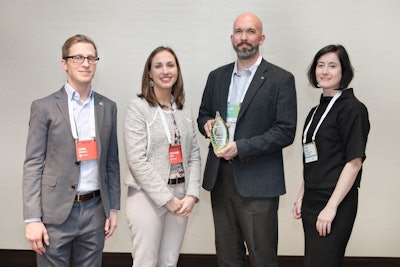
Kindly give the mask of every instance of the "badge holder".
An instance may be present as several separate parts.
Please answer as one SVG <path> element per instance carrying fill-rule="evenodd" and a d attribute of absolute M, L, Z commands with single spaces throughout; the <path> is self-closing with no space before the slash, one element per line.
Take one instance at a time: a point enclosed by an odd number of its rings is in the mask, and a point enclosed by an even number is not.
<path fill-rule="evenodd" d="M 77 161 L 81 161 L 92 160 L 97 159 L 98 156 L 97 151 L 97 147 L 96 140 L 79 140 L 81 141 L 76 141 L 76 151 Z"/>

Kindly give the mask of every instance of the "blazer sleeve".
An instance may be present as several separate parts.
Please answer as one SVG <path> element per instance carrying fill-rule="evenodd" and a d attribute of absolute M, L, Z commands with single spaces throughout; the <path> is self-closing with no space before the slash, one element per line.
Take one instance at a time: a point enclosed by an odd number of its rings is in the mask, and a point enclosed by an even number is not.
<path fill-rule="evenodd" d="M 190 150 L 188 162 L 188 166 L 190 174 L 189 175 L 190 178 L 188 182 L 187 190 L 186 195 L 194 196 L 199 200 L 200 183 L 201 171 L 201 163 L 200 152 L 197 140 L 196 129 L 196 125 L 191 109 L 190 114 L 191 128 L 187 130 L 189 135 L 191 139 L 189 150 Z"/>
<path fill-rule="evenodd" d="M 118 151 L 117 130 L 117 108 L 115 102 L 112 102 L 112 128 L 110 137 L 110 141 L 107 155 L 106 166 L 107 178 L 109 199 L 110 203 L 110 209 L 115 210 L 120 210 L 120 176 L 119 155 Z"/>
<path fill-rule="evenodd" d="M 201 104 L 199 110 L 198 118 L 197 119 L 198 129 L 201 134 L 207 138 L 207 136 L 204 129 L 204 126 L 208 120 L 216 118 L 215 117 L 215 112 L 213 112 L 212 103 L 211 99 L 212 99 L 213 88 L 215 87 L 215 77 L 214 73 L 216 72 L 211 72 L 208 77 L 205 88 L 203 92 Z"/>
<path fill-rule="evenodd" d="M 47 130 L 48 132 L 47 122 L 40 105 L 37 100 L 32 103 L 30 116 L 29 127 L 26 149 L 26 156 L 23 168 L 23 207 L 24 219 L 40 218 L 42 217 L 41 204 L 41 182 L 47 145 Z"/>

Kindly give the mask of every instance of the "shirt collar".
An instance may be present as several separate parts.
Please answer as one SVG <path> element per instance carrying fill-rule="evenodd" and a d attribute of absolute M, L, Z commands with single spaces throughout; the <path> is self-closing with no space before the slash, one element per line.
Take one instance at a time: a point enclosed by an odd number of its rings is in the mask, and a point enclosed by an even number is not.
<path fill-rule="evenodd" d="M 64 87 L 68 96 L 68 100 L 71 101 L 79 101 L 80 97 L 79 93 L 67 82 L 66 82 Z M 93 93 L 94 94 L 93 88 L 91 88 L 90 91 L 88 99 L 89 102 L 93 97 Z"/>
<path fill-rule="evenodd" d="M 257 71 L 257 69 L 260 64 L 262 60 L 262 56 L 260 54 L 257 60 L 253 65 L 248 68 L 243 69 L 246 70 L 247 70 L 251 72 L 252 74 L 256 69 Z M 236 59 L 234 66 L 233 73 L 237 75 L 238 73 L 239 75 L 239 72 L 237 66 L 237 61 Z"/>

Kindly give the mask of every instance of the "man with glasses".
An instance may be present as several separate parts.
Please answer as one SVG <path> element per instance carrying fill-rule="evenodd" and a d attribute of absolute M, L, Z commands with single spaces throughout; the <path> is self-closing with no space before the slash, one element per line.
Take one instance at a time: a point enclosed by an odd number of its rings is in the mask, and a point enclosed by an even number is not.
<path fill-rule="evenodd" d="M 120 181 L 117 136 L 117 111 L 115 102 L 95 92 L 91 84 L 99 60 L 94 42 L 86 35 L 74 35 L 63 44 L 61 65 L 67 74 L 67 81 L 61 89 L 46 97 L 32 101 L 23 177 L 23 208 L 26 225 L 26 235 L 31 247 L 37 254 L 37 266 L 81 266 L 86 267 L 101 266 L 104 241 L 112 235 L 117 226 L 117 212 L 120 208 Z"/>

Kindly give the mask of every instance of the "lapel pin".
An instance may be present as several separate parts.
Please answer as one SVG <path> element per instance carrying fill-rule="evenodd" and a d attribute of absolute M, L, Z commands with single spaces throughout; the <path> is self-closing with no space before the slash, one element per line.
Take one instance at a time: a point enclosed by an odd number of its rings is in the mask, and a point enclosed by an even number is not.
<path fill-rule="evenodd" d="M 104 102 L 99 102 L 99 106 L 100 104 L 102 107 L 103 103 Z"/>
<path fill-rule="evenodd" d="M 261 76 L 262 81 L 264 78 L 264 76 Z"/>

